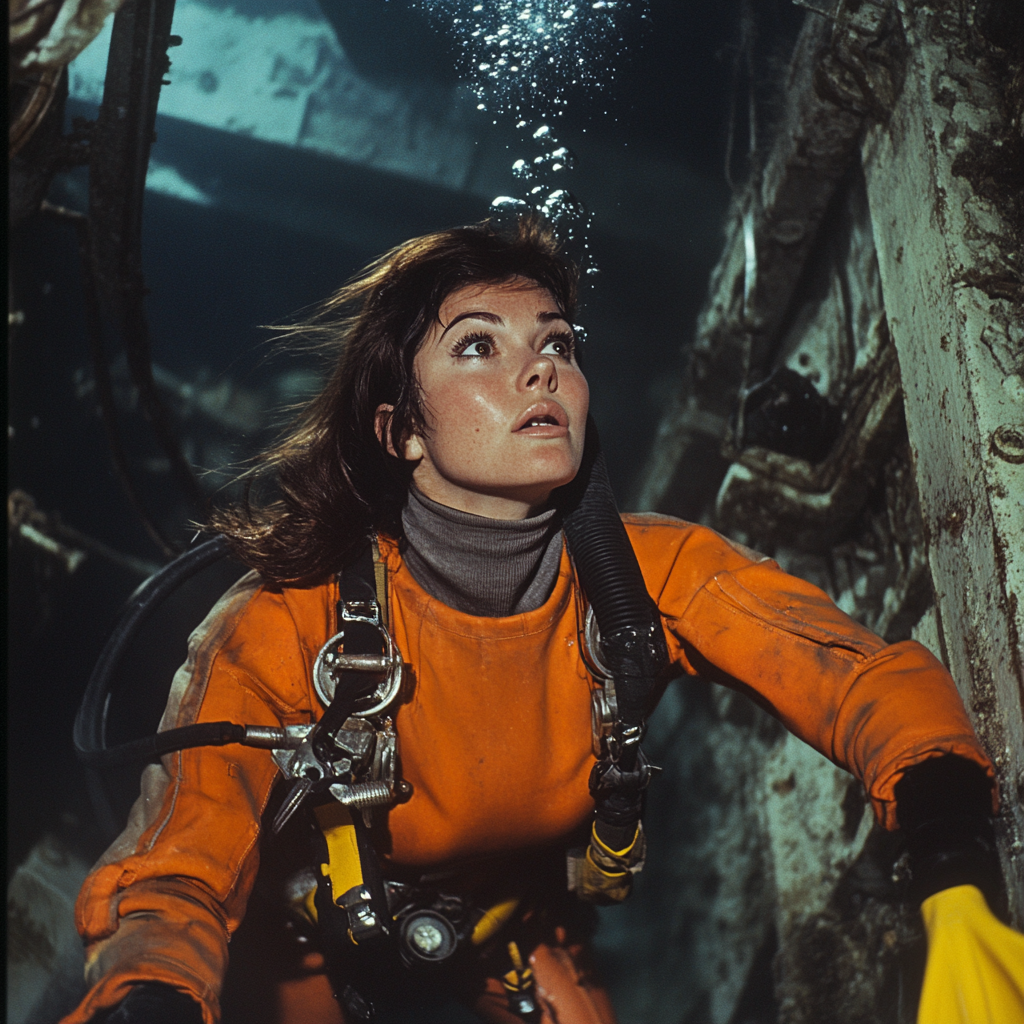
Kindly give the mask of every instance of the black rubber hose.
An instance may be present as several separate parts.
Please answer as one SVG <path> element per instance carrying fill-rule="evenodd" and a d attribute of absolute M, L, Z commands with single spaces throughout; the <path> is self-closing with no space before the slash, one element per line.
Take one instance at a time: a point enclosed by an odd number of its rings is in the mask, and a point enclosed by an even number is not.
<path fill-rule="evenodd" d="M 200 723 L 161 732 L 111 748 L 91 751 L 76 751 L 80 760 L 90 767 L 110 767 L 146 761 L 154 762 L 165 754 L 188 748 L 245 742 L 246 727 L 226 721 L 208 723 Z"/>
<path fill-rule="evenodd" d="M 565 510 L 564 531 L 585 593 L 593 609 L 601 635 L 601 655 L 615 678 L 620 721 L 628 726 L 641 725 L 648 714 L 654 679 L 667 667 L 668 658 L 659 612 L 647 589 L 634 551 L 618 511 L 592 419 L 588 421 L 584 460 L 576 479 L 566 488 L 562 498 Z"/>
<path fill-rule="evenodd" d="M 185 733 L 190 729 L 219 726 L 223 723 L 211 723 L 174 730 L 107 750 L 105 740 L 106 713 L 112 679 L 126 650 L 144 624 L 160 604 L 184 582 L 229 554 L 230 550 L 226 537 L 218 536 L 184 553 L 143 583 L 130 597 L 114 631 L 104 647 L 90 677 L 75 720 L 73 738 L 76 754 L 83 763 L 94 766 L 119 764 L 159 756 L 144 745 L 156 742 L 159 737 Z M 205 739 L 194 743 L 183 735 L 177 737 L 178 748 L 161 749 L 161 753 L 209 742 L 237 742 Z"/>

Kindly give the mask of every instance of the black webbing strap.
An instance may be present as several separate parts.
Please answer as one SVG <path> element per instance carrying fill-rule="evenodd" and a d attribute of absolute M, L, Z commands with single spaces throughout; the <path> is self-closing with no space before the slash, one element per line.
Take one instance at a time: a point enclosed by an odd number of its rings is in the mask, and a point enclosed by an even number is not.
<path fill-rule="evenodd" d="M 335 632 L 343 634 L 342 647 L 346 654 L 384 654 L 387 646 L 376 624 L 384 613 L 379 603 L 373 548 L 369 539 L 355 558 L 339 573 Z M 333 760 L 330 754 L 334 734 L 343 727 L 360 697 L 372 692 L 380 678 L 370 672 L 342 671 L 339 675 L 332 701 L 322 719 L 315 751 L 322 760 Z M 355 830 L 364 887 L 369 890 L 371 907 L 382 928 L 381 939 L 387 936 L 391 922 L 377 853 L 361 814 L 353 809 L 352 822 Z M 353 942 L 348 933 L 348 916 L 329 899 L 317 899 L 322 936 L 329 961 L 337 964 L 345 961 Z M 360 621 L 353 615 L 374 621 Z"/>
<path fill-rule="evenodd" d="M 382 654 L 386 651 L 384 641 L 376 625 L 360 621 L 351 621 L 350 615 L 360 615 L 368 619 L 382 615 L 377 599 L 373 554 L 369 538 L 354 560 L 339 573 L 338 581 L 339 593 L 336 609 L 336 632 L 344 634 L 343 645 L 346 654 Z M 321 721 L 315 752 L 322 761 L 332 760 L 329 747 L 336 733 L 352 713 L 359 698 L 373 691 L 378 681 L 374 675 L 365 672 L 343 671 L 338 679 L 333 698 Z"/>

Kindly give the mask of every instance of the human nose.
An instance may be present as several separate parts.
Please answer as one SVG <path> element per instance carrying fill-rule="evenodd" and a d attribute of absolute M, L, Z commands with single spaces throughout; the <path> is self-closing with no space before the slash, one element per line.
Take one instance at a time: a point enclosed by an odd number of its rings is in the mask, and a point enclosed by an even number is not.
<path fill-rule="evenodd" d="M 549 356 L 537 354 L 530 357 L 526 362 L 521 370 L 519 383 L 522 390 L 527 391 L 532 390 L 545 391 L 551 393 L 556 392 L 558 385 L 557 367 L 554 362 Z"/>

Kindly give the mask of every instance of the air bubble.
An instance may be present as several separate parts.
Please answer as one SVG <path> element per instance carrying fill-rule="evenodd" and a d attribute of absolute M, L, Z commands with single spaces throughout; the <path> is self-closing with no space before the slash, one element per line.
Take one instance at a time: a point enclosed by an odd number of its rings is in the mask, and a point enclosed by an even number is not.
<path fill-rule="evenodd" d="M 497 196 L 490 205 L 490 220 L 500 229 L 509 230 L 514 228 L 519 219 L 532 211 L 532 206 L 520 199 L 507 196 Z"/>
<path fill-rule="evenodd" d="M 572 231 L 575 225 L 571 222 L 578 221 L 586 217 L 586 207 L 570 192 L 563 189 L 557 189 L 549 194 L 542 205 L 541 210 L 547 218 L 557 225 L 565 227 Z"/>
<path fill-rule="evenodd" d="M 513 210 L 526 213 L 529 209 L 529 204 L 522 200 L 514 197 L 506 196 L 497 196 L 491 203 L 489 208 L 493 211 L 504 211 Z"/>
<path fill-rule="evenodd" d="M 424 9 L 459 41 L 459 68 L 480 111 L 490 110 L 494 124 L 502 114 L 513 119 L 527 149 L 512 165 L 512 174 L 524 199 L 499 195 L 492 205 L 492 216 L 515 217 L 534 209 L 546 216 L 586 275 L 596 274 L 587 241 L 592 220 L 581 202 L 566 189 L 554 186 L 573 180 L 567 176 L 576 166 L 576 157 L 556 139 L 552 128 L 569 108 L 567 89 L 574 87 L 610 94 L 616 60 L 625 52 L 622 12 L 631 9 L 645 17 L 651 0 L 490 0 L 414 0 L 415 5 Z"/>

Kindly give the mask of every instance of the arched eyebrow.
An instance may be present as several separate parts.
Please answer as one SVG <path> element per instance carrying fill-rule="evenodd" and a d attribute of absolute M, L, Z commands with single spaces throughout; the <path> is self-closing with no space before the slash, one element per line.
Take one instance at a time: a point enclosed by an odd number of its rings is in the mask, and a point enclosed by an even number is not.
<path fill-rule="evenodd" d="M 467 319 L 477 319 L 496 325 L 504 325 L 503 318 L 492 312 L 482 310 L 465 312 L 453 318 L 448 325 L 444 326 L 442 334 L 438 340 L 440 341 L 451 328 L 460 322 Z M 556 311 L 539 312 L 536 319 L 540 323 L 546 323 L 560 320 L 571 326 L 563 313 Z"/>
<path fill-rule="evenodd" d="M 458 315 L 451 320 L 444 328 L 439 340 L 443 339 L 444 335 L 454 326 L 460 322 L 467 319 L 479 319 L 492 324 L 503 325 L 504 323 L 503 319 L 496 314 L 486 311 L 470 311 Z"/>
<path fill-rule="evenodd" d="M 571 323 L 563 313 L 556 311 L 552 312 L 545 312 L 539 313 L 537 318 L 539 322 L 545 323 L 560 320 L 564 322 L 571 327 Z"/>

